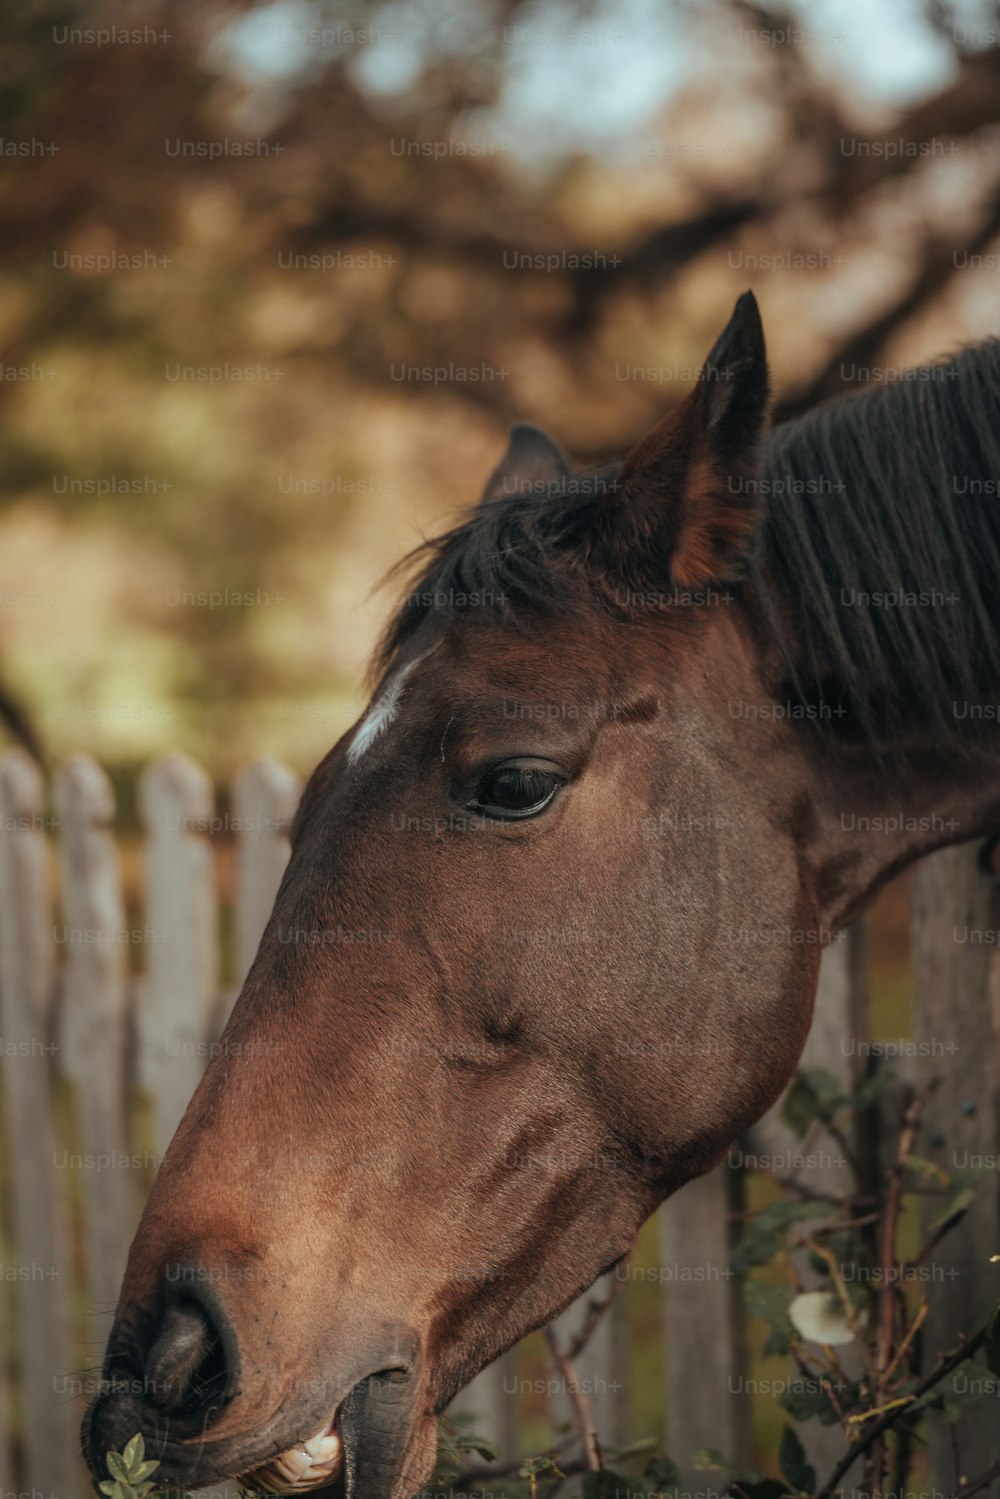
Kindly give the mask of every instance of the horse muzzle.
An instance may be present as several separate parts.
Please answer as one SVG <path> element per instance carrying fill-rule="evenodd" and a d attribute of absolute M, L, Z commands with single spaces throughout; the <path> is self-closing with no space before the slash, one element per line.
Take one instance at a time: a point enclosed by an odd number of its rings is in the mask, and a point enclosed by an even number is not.
<path fill-rule="evenodd" d="M 418 1488 L 426 1475 L 422 1470 L 410 1486 L 407 1477 L 414 1469 L 414 1452 L 429 1418 L 424 1419 L 415 1369 L 394 1366 L 356 1377 L 311 1379 L 301 1390 L 290 1389 L 280 1400 L 274 1417 L 252 1429 L 212 1438 L 212 1427 L 227 1411 L 227 1428 L 237 1419 L 241 1394 L 194 1417 L 190 1413 L 166 1414 L 144 1393 L 136 1395 L 133 1381 L 107 1376 L 104 1391 L 88 1408 L 82 1431 L 84 1455 L 95 1477 L 105 1478 L 106 1453 L 121 1450 L 138 1431 L 143 1435 L 147 1457 L 159 1461 L 154 1481 L 159 1485 L 199 1488 L 234 1477 L 259 1490 L 277 1495 L 340 1493 L 349 1499 L 399 1499 Z"/>

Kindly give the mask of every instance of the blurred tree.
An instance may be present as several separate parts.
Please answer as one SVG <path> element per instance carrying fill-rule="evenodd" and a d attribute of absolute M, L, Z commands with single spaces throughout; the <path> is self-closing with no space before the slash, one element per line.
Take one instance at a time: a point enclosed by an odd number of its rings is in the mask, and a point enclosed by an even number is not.
<path fill-rule="evenodd" d="M 357 596 L 421 525 L 470 499 L 507 422 L 524 417 L 554 426 L 581 462 L 620 452 L 682 392 L 734 295 L 750 282 L 761 292 L 783 415 L 850 387 L 900 349 L 928 353 L 957 319 L 948 297 L 987 261 L 1000 229 L 1000 47 L 968 48 L 951 12 L 938 6 L 929 20 L 954 57 L 951 82 L 875 124 L 796 11 L 725 0 L 669 13 L 697 62 L 640 131 L 603 151 L 578 143 L 539 156 L 503 133 L 518 83 L 510 38 L 521 26 L 561 69 L 560 31 L 613 25 L 614 8 L 487 0 L 470 7 L 280 1 L 271 4 L 117 3 L 84 7 L 34 0 L 3 17 L 0 325 L 3 335 L 5 554 L 16 563 L 48 558 L 66 617 L 36 626 L 0 618 L 12 682 L 37 716 L 75 694 L 135 693 L 144 680 L 173 713 L 166 726 L 211 758 L 224 720 L 234 754 L 260 743 L 261 721 L 239 714 L 280 694 L 302 702 L 326 679 L 345 701 L 379 612 Z M 260 588 L 293 601 L 285 609 L 169 603 L 222 588 L 240 596 Z M 85 550 L 92 587 L 67 583 L 71 538 Z M 139 40 L 100 41 L 99 28 L 134 31 Z M 42 642 L 40 670 L 26 666 L 29 641 Z"/>

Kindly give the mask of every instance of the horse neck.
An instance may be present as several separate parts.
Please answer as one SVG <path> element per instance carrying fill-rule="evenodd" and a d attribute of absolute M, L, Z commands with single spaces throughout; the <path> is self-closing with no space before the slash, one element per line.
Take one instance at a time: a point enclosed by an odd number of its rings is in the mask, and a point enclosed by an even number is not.
<path fill-rule="evenodd" d="M 1000 833 L 1000 754 L 974 748 L 966 757 L 948 763 L 934 753 L 915 754 L 903 765 L 888 759 L 878 766 L 868 751 L 846 746 L 832 738 L 824 745 L 809 747 L 813 817 L 810 855 L 822 925 L 835 931 L 853 917 L 888 879 L 925 855 L 949 845 Z"/>
<path fill-rule="evenodd" d="M 775 700 L 790 716 L 776 735 L 773 788 L 786 817 L 801 825 L 800 844 L 805 865 L 812 870 L 822 927 L 836 931 L 867 903 L 885 881 L 926 854 L 952 844 L 1000 834 L 1000 679 L 993 693 L 980 693 L 955 716 L 956 732 L 942 737 L 940 715 L 918 709 L 905 724 L 889 725 L 884 734 L 862 731 L 841 708 L 835 679 L 825 682 L 828 700 L 802 700 L 791 683 L 806 680 L 812 663 L 788 661 L 787 642 L 798 639 L 793 598 L 780 601 L 784 620 L 780 642 L 771 629 L 771 612 L 752 607 L 748 612 L 755 691 Z M 788 774 L 788 764 L 796 764 L 799 774 Z"/>

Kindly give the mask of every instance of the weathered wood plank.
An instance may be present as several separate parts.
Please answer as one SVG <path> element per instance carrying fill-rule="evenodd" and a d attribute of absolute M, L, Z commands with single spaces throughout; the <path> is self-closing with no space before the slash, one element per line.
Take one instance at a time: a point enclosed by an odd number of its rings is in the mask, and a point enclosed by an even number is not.
<path fill-rule="evenodd" d="M 518 1431 L 518 1402 L 516 1350 L 511 1350 L 479 1374 L 456 1398 L 451 1407 L 454 1414 L 469 1417 L 468 1430 L 476 1435 L 484 1436 L 494 1444 L 501 1460 L 510 1460 L 519 1454 Z"/>
<path fill-rule="evenodd" d="M 940 1077 L 939 1090 L 926 1112 L 918 1151 L 950 1173 L 983 1158 L 995 1164 L 1000 1144 L 1000 964 L 997 890 L 993 881 L 979 868 L 977 847 L 964 845 L 944 850 L 923 861 L 915 877 L 913 907 L 914 1023 L 921 1083 Z M 945 1238 L 929 1263 L 931 1308 L 924 1331 L 925 1363 L 931 1368 L 939 1353 L 956 1346 L 959 1333 L 972 1334 L 986 1319 L 997 1300 L 997 1267 L 989 1263 L 990 1254 L 1000 1252 L 1000 1177 L 995 1169 L 985 1172 L 965 1220 Z M 964 1409 L 954 1431 L 962 1479 L 974 1477 L 1000 1458 L 1000 1437 L 995 1400 L 987 1398 Z M 937 1491 L 952 1492 L 957 1483 L 951 1429 L 930 1422 L 927 1484 Z M 941 1203 L 932 1199 L 924 1219 L 929 1221 Z M 1000 1493 L 999 1482 L 982 1493 Z"/>
<path fill-rule="evenodd" d="M 854 1092 L 866 1076 L 869 1050 L 867 957 L 864 924 L 860 919 L 838 936 L 823 952 L 813 1020 L 800 1064 L 803 1069 L 822 1069 L 835 1076 L 845 1092 Z M 757 1159 L 779 1168 L 776 1174 L 790 1178 L 808 1188 L 834 1194 L 849 1190 L 853 1181 L 850 1165 L 834 1142 L 822 1133 L 809 1148 L 781 1120 L 781 1101 L 751 1131 L 745 1144 L 746 1163 L 752 1167 Z M 814 1420 L 798 1429 L 809 1459 L 822 1480 L 840 1458 L 846 1443 L 840 1426 L 824 1426 Z M 817 1283 L 803 1255 L 799 1258 L 798 1270 L 804 1286 Z M 860 1365 L 846 1349 L 841 1356 L 850 1373 L 860 1373 Z M 856 1130 L 848 1129 L 848 1138 L 860 1157 L 864 1146 Z M 861 1473 L 860 1464 L 845 1477 L 848 1484 Z M 811 1222 L 802 1222 L 800 1232 L 808 1233 Z M 790 1362 L 789 1379 L 799 1377 Z"/>
<path fill-rule="evenodd" d="M 25 1463 L 24 1488 L 69 1499 L 84 1492 L 76 1433 L 80 1408 L 67 1394 L 76 1360 L 72 1330 L 72 1279 L 68 1216 L 57 1169 L 57 1141 L 52 1084 L 54 951 L 48 846 L 44 831 L 44 799 L 41 773 L 22 750 L 13 750 L 0 760 L 0 993 L 3 1074 L 16 1263 L 3 1271 L 17 1281 L 21 1402 Z"/>
<path fill-rule="evenodd" d="M 301 794 L 301 781 L 288 768 L 274 761 L 261 760 L 248 767 L 237 780 L 234 787 L 233 802 L 238 829 L 236 925 L 238 982 L 242 984 L 254 958 L 289 856 L 288 830 Z"/>
<path fill-rule="evenodd" d="M 77 1135 L 73 1163 L 81 1173 L 88 1303 L 95 1316 L 95 1346 L 108 1329 L 104 1326 L 116 1302 L 127 1251 L 137 1216 L 138 1193 L 133 1180 L 128 1121 L 126 1066 L 127 1016 L 127 934 L 117 845 L 113 834 L 114 794 L 105 772 L 89 757 L 75 756 L 62 767 L 55 781 L 55 802 L 60 824 L 59 844 L 64 947 L 61 1067 L 73 1084 Z"/>
<path fill-rule="evenodd" d="M 749 1407 L 742 1386 L 746 1371 L 745 1328 L 739 1279 L 729 1271 L 729 1257 L 734 1240 L 733 1216 L 741 1207 L 741 1175 L 725 1162 L 709 1174 L 689 1183 L 660 1209 L 664 1277 L 667 1282 L 664 1309 L 667 1379 L 667 1449 L 671 1457 L 687 1469 L 697 1448 L 714 1448 L 736 1465 L 749 1462 Z"/>
<path fill-rule="evenodd" d="M 217 895 L 213 855 L 207 836 L 213 808 L 212 788 L 206 773 L 189 758 L 175 754 L 149 767 L 140 782 L 140 804 L 148 841 L 146 856 L 146 980 L 140 991 L 137 1019 L 137 1065 L 140 1082 L 150 1093 L 153 1103 L 156 1150 L 163 1154 L 201 1076 L 207 1058 L 217 980 Z"/>

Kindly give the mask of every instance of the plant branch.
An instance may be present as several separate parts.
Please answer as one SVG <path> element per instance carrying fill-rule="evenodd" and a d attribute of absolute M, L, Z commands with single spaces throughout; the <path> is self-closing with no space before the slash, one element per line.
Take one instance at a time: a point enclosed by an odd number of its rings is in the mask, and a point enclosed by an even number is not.
<path fill-rule="evenodd" d="M 877 1377 L 876 1399 L 880 1400 L 885 1396 L 892 1353 L 897 1288 L 895 1272 L 897 1266 L 896 1237 L 902 1189 L 908 1160 L 912 1152 L 922 1113 L 939 1086 L 940 1078 L 935 1078 L 909 1105 L 904 1113 L 888 1188 L 881 1235 L 881 1281 L 878 1294 L 878 1326 L 875 1365 Z"/>
<path fill-rule="evenodd" d="M 828 1499 L 852 1465 L 887 1429 L 891 1427 L 912 1404 L 949 1374 L 954 1368 L 971 1357 L 986 1340 L 989 1329 L 988 1324 L 951 1354 L 944 1358 L 937 1368 L 924 1378 L 902 1404 L 897 1404 L 878 1419 L 867 1433 L 857 1439 L 837 1464 L 827 1481 L 817 1492 L 813 1499 Z"/>
<path fill-rule="evenodd" d="M 617 1294 L 620 1283 L 615 1277 L 602 1296 L 590 1298 L 587 1303 L 583 1323 L 565 1351 L 565 1357 L 571 1361 L 575 1360 L 586 1347 L 601 1320 L 612 1304 Z"/>
<path fill-rule="evenodd" d="M 1000 1461 L 998 1461 L 989 1468 L 957 1489 L 954 1499 L 969 1499 L 975 1494 L 984 1488 L 1000 1475 Z"/>
<path fill-rule="evenodd" d="M 568 1396 L 573 1409 L 574 1421 L 581 1439 L 586 1466 L 589 1471 L 599 1471 L 602 1466 L 600 1449 L 593 1423 L 590 1400 L 581 1387 L 572 1358 L 560 1348 L 554 1327 L 550 1324 L 545 1330 L 545 1335 L 552 1359 L 563 1378 Z"/>
<path fill-rule="evenodd" d="M 886 1369 L 884 1378 L 887 1385 L 889 1380 L 905 1354 L 922 1324 L 929 1310 L 929 1303 L 926 1297 L 923 1297 L 914 1319 Z"/>

